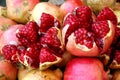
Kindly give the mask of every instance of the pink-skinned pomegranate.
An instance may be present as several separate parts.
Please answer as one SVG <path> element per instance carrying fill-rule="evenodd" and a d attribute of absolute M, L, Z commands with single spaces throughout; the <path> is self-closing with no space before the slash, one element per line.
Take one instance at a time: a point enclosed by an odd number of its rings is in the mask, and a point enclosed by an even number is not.
<path fill-rule="evenodd" d="M 64 80 L 108 80 L 108 77 L 105 71 L 104 70 L 103 64 L 96 58 L 75 58 L 71 60 L 71 62 L 70 60 L 66 66 L 64 74 Z"/>
<path fill-rule="evenodd" d="M 0 80 L 8 80 L 8 79 L 11 80 L 16 80 L 17 78 L 17 68 L 10 62 L 6 60 L 0 60 Z M 4 78 L 5 79 L 3 79 L 3 78 Z"/>
<path fill-rule="evenodd" d="M 11 0 L 13 1 L 9 0 L 6 0 L 7 12 L 7 16 L 12 19 L 19 23 L 26 23 L 28 20 L 28 12 L 32 10 L 37 3 L 39 3 L 39 0 Z"/>
<path fill-rule="evenodd" d="M 81 6 L 85 4 L 86 0 L 67 0 L 60 6 L 60 10 L 63 12 L 64 16 L 68 13 L 71 13 L 74 9 L 75 8 Z"/>
<path fill-rule="evenodd" d="M 5 31 L 11 26 L 16 24 L 17 23 L 12 20 L 4 17 L 0 17 L 0 38 L 4 31 Z"/>
<path fill-rule="evenodd" d="M 19 24 L 21 25 L 16 24 L 18 25 L 13 25 L 8 28 L 3 34 L 0 39 L 0 50 L 2 50 L 3 46 L 7 45 L 8 44 L 13 44 L 17 45 L 18 44 L 18 40 L 16 36 L 16 30 L 22 27 L 24 27 L 24 25 Z M 9 35 L 9 36 L 8 37 L 8 35 Z"/>
<path fill-rule="evenodd" d="M 104 53 L 110 46 L 113 40 L 115 33 L 115 29 L 117 21 L 117 19 L 115 15 L 111 10 L 112 9 L 107 8 L 107 7 L 102 10 L 99 15 L 98 14 L 96 21 L 92 16 L 92 12 L 90 8 L 86 6 L 83 6 L 79 7 L 74 10 L 74 14 L 71 13 L 67 14 L 65 18 L 64 17 L 62 33 L 63 41 L 65 45 L 67 50 L 72 54 L 78 56 L 98 56 L 100 54 Z M 109 16 L 111 17 L 110 19 L 108 16 Z M 108 15 L 107 13 L 108 13 L 110 14 Z M 105 16 L 107 15 L 107 17 Z M 112 14 L 112 17 L 111 16 Z"/>
<path fill-rule="evenodd" d="M 13 63 L 20 63 L 24 65 L 29 68 L 40 68 L 40 70 L 44 70 L 53 65 L 56 64 L 60 63 L 62 61 L 63 45 L 61 38 L 61 33 L 58 23 L 55 27 L 56 22 L 54 22 L 55 19 L 52 15 L 44 13 L 41 15 L 40 22 L 41 22 L 38 26 L 37 23 L 34 21 L 30 21 L 26 23 L 26 24 L 19 28 L 14 31 L 15 32 L 13 36 L 14 36 L 17 42 L 17 44 L 14 44 L 6 43 L 6 45 L 2 46 L 2 52 L 5 58 Z M 50 25 L 45 21 L 51 22 Z M 7 38 L 5 35 L 5 39 Z M 59 21 L 58 22 L 59 24 Z"/>

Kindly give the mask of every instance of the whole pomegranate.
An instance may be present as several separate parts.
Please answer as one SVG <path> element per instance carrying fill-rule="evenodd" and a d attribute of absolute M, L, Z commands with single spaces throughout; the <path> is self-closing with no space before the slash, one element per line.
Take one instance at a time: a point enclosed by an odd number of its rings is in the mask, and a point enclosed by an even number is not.
<path fill-rule="evenodd" d="M 72 12 L 75 8 L 83 5 L 86 3 L 86 0 L 66 0 L 60 7 L 60 9 L 63 13 L 64 16 L 68 13 Z"/>
<path fill-rule="evenodd" d="M 40 23 L 39 20 L 42 14 L 42 13 L 46 13 L 52 15 L 53 16 L 58 20 L 60 20 L 58 21 L 62 24 L 63 19 L 63 15 L 58 6 L 55 5 L 51 3 L 47 2 L 41 2 L 39 3 L 33 8 L 31 16 L 31 19 L 35 21 L 39 24 Z"/>
<path fill-rule="evenodd" d="M 109 48 L 112 43 L 115 33 L 115 28 L 117 24 L 117 20 L 116 16 L 111 9 L 107 7 L 103 8 L 99 14 L 97 16 L 95 20 L 93 20 L 92 14 L 92 10 L 87 6 L 82 6 L 77 8 L 76 8 L 73 13 L 68 13 L 65 17 L 63 22 L 63 26 L 62 33 L 63 41 L 67 51 L 76 56 L 98 56 L 98 55 L 103 53 Z"/>
<path fill-rule="evenodd" d="M 48 69 L 43 71 L 40 71 L 39 69 L 35 69 L 27 73 L 23 79 L 21 80 L 62 80 L 62 75 L 63 77 L 62 71 L 60 69 L 52 70 Z"/>
<path fill-rule="evenodd" d="M 95 58 L 75 58 L 70 61 L 68 63 L 65 69 L 64 76 L 64 80 L 108 80 L 108 77 L 104 70 L 103 64 L 97 59 Z"/>
<path fill-rule="evenodd" d="M 17 68 L 10 62 L 6 60 L 0 60 L 0 77 L 1 75 L 0 80 L 8 80 L 8 79 L 11 80 L 16 80 L 17 78 Z M 4 78 L 5 79 L 3 79 L 3 78 Z"/>
<path fill-rule="evenodd" d="M 33 9 L 36 4 L 39 3 L 39 0 L 11 0 L 13 1 L 9 0 L 6 0 L 7 12 L 7 16 L 12 19 L 19 23 L 25 23 L 29 20 L 27 18 L 28 16 L 28 12 Z"/>
<path fill-rule="evenodd" d="M 108 6 L 106 7 L 114 8 L 116 1 L 117 0 L 86 0 L 87 5 L 91 7 L 95 13 L 99 13 L 99 11 L 101 11 L 104 7 Z"/>
<path fill-rule="evenodd" d="M 11 26 L 17 24 L 17 23 L 12 20 L 8 18 L 2 17 L 0 17 L 0 38 L 4 31 L 5 31 Z"/>

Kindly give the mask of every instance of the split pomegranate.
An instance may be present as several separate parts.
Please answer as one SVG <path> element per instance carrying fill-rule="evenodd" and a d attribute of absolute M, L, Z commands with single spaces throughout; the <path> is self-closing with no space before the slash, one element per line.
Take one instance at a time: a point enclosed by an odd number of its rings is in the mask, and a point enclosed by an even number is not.
<path fill-rule="evenodd" d="M 51 15 L 55 17 L 55 19 L 60 20 L 58 21 L 62 24 L 63 19 L 63 15 L 58 6 L 55 5 L 51 3 L 47 2 L 41 2 L 39 3 L 34 7 L 32 11 L 31 18 L 33 20 L 37 23 L 39 24 L 40 23 L 39 20 L 42 14 L 42 13 L 46 13 Z M 46 15 L 46 17 L 47 17 L 47 16 Z"/>
<path fill-rule="evenodd" d="M 97 21 L 96 19 L 93 23 L 92 14 L 92 12 L 90 8 L 86 6 L 83 6 L 79 7 L 74 10 L 74 14 L 70 13 L 66 15 L 65 19 L 64 17 L 62 33 L 64 45 L 65 45 L 67 50 L 72 54 L 78 56 L 98 56 L 100 54 L 104 53 L 110 46 L 113 40 L 115 33 L 115 28 L 117 23 L 117 19 L 115 15 L 111 10 L 112 9 L 106 8 L 108 7 L 103 8 L 103 9 L 97 17 Z M 107 14 L 108 12 L 110 14 Z M 106 16 L 107 15 L 107 18 Z"/>
<path fill-rule="evenodd" d="M 40 68 L 40 70 L 44 70 L 53 65 L 58 63 L 62 61 L 63 45 L 61 38 L 61 32 L 59 28 L 60 26 L 57 24 L 55 24 L 60 22 L 58 21 L 56 22 L 54 17 L 51 15 L 46 13 L 42 13 L 41 18 L 38 20 L 41 22 L 40 25 L 36 25 L 38 24 L 34 21 L 30 21 L 21 27 L 16 29 L 14 29 L 14 35 L 12 35 L 14 38 L 8 40 L 14 40 L 15 38 L 15 42 L 18 44 L 12 44 L 8 43 L 11 41 L 5 43 L 2 47 L 1 45 L 2 50 L 2 54 L 3 52 L 5 58 L 10 61 L 14 63 L 20 63 L 28 67 L 29 68 Z M 50 26 L 47 21 L 51 21 Z M 5 39 L 7 39 L 7 36 L 4 36 Z"/>
<path fill-rule="evenodd" d="M 25 23 L 29 20 L 27 18 L 28 16 L 28 11 L 32 10 L 37 3 L 39 3 L 39 0 L 11 0 L 13 1 L 9 0 L 6 0 L 7 12 L 8 13 L 7 16 L 12 19 L 19 23 Z"/>
<path fill-rule="evenodd" d="M 64 80 L 108 80 L 108 76 L 107 76 L 105 71 L 104 70 L 103 65 L 98 59 L 94 58 L 75 58 L 70 61 L 68 63 L 65 70 L 64 75 Z"/>

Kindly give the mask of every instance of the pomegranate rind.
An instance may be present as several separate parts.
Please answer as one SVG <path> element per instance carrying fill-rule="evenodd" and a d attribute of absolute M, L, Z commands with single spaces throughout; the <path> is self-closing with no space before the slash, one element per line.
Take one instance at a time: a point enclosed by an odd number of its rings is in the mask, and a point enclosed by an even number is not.
<path fill-rule="evenodd" d="M 105 52 L 106 50 L 107 52 L 107 50 L 110 46 L 111 45 L 115 35 L 115 30 L 114 26 L 111 21 L 108 20 L 108 24 L 110 29 L 106 36 L 103 38 L 104 44 L 103 49 L 101 53 L 101 54 Z"/>
<path fill-rule="evenodd" d="M 58 20 L 59 20 L 62 25 L 63 16 L 62 13 L 59 8 L 59 7 L 56 6 L 48 2 L 42 2 L 40 3 L 39 3 L 34 7 L 32 11 L 31 18 L 30 19 L 35 21 L 35 22 L 39 24 L 39 22 L 38 22 L 43 12 L 49 14 L 53 16 Z"/>
<path fill-rule="evenodd" d="M 61 62 L 62 60 L 62 58 L 57 56 L 53 54 L 56 58 L 56 61 L 51 62 L 47 62 L 41 63 L 40 61 L 39 68 L 41 70 L 45 70 L 51 66 L 55 64 L 57 64 Z"/>
<path fill-rule="evenodd" d="M 77 44 L 76 45 L 74 33 L 72 33 L 68 38 L 68 43 L 67 41 L 66 47 L 67 51 L 76 56 L 98 56 L 99 55 L 99 51 L 97 46 L 95 42 L 93 43 L 93 47 L 91 48 L 90 49 L 83 45 Z"/>

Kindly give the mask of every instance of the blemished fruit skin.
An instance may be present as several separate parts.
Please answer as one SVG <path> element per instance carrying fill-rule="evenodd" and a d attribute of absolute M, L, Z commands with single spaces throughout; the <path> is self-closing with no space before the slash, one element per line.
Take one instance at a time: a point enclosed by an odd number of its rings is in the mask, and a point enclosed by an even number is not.
<path fill-rule="evenodd" d="M 29 71 L 24 77 L 22 80 L 62 80 L 62 75 L 63 75 L 61 70 L 60 69 L 52 70 L 48 69 L 43 71 L 37 70 L 39 69 L 36 69 Z"/>
<path fill-rule="evenodd" d="M 15 80 L 17 79 L 17 68 L 10 62 L 6 60 L 1 60 L 0 63 L 0 74 L 4 76 L 2 77 L 5 79 L 1 79 L 1 78 L 0 76 L 0 80 Z"/>
<path fill-rule="evenodd" d="M 0 38 L 4 32 L 5 31 L 12 25 L 18 24 L 16 22 L 8 18 L 2 17 L 0 17 Z"/>
<path fill-rule="evenodd" d="M 7 16 L 12 19 L 19 23 L 24 23 L 25 24 L 28 20 L 29 11 L 31 11 L 38 2 L 39 4 L 39 0 L 11 0 L 13 1 L 9 0 L 6 0 L 7 14 L 8 12 Z"/>
<path fill-rule="evenodd" d="M 103 64 L 97 59 L 93 58 L 75 58 L 71 60 L 71 62 L 70 60 L 66 66 L 66 68 L 64 74 L 64 80 L 108 80 L 106 76 L 106 74 L 103 68 Z"/>

